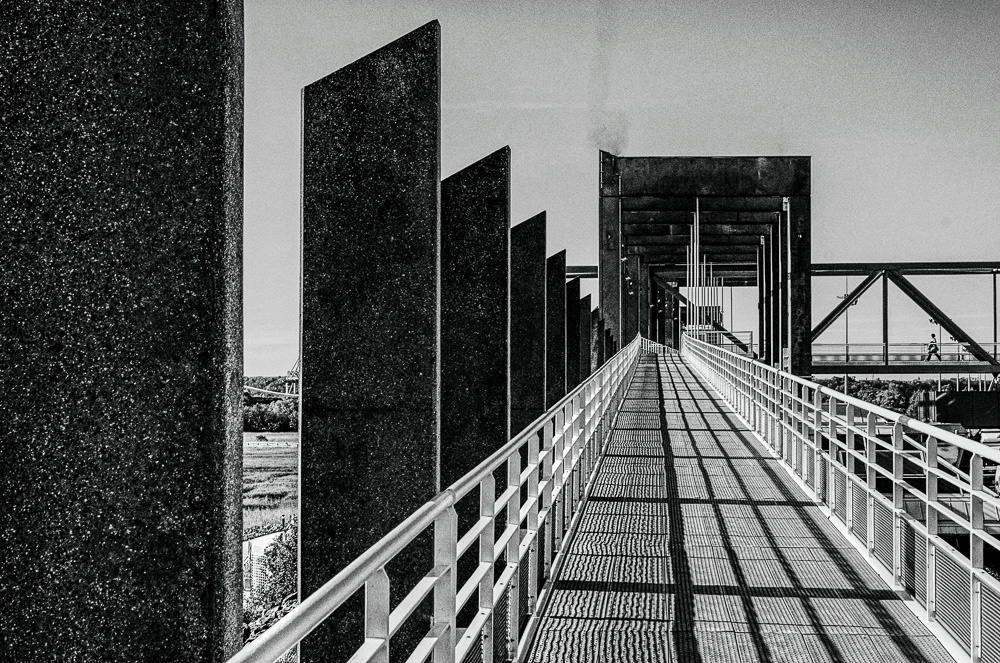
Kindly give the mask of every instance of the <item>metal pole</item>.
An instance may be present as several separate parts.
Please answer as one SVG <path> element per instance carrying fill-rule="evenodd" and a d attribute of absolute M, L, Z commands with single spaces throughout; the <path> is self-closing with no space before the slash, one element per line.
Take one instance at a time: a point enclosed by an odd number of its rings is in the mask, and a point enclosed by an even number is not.
<path fill-rule="evenodd" d="M 888 325 L 888 278 L 885 272 L 883 271 L 882 279 L 883 291 L 883 362 L 886 367 L 889 363 Z"/>
<path fill-rule="evenodd" d="M 998 331 L 997 316 L 997 272 L 993 270 L 992 277 L 992 287 L 993 297 L 992 301 L 993 307 L 993 355 L 995 359 L 997 356 Z"/>

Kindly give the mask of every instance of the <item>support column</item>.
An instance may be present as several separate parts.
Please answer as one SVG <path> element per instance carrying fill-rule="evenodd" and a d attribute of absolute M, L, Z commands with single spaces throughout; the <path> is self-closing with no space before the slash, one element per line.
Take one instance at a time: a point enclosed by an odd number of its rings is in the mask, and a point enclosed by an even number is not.
<path fill-rule="evenodd" d="M 811 207 L 810 196 L 793 196 L 789 198 L 790 280 L 790 303 L 790 372 L 796 375 L 811 375 L 811 362 Z"/>
<path fill-rule="evenodd" d="M 592 363 L 591 356 L 592 322 L 591 297 L 589 294 L 584 297 L 579 299 L 580 331 L 579 356 L 580 368 L 579 367 L 580 382 L 584 381 L 590 376 Z"/>
<path fill-rule="evenodd" d="M 882 276 L 882 326 L 883 348 L 883 364 L 888 367 L 889 361 L 888 332 L 888 276 L 883 269 Z"/>
<path fill-rule="evenodd" d="M 445 489 L 510 440 L 509 368 L 510 364 L 509 272 L 510 248 L 510 149 L 505 147 L 441 181 L 441 401 L 440 490 Z"/>
<path fill-rule="evenodd" d="M 241 1 L 87 4 L 57 1 L 45 4 L 9 3 L 5 7 L 4 130 L 0 139 L 0 161 L 4 164 L 0 242 L 3 314 L 0 318 L 0 377 L 5 385 L 0 492 L 0 619 L 0 660 L 32 663 L 60 659 L 84 663 L 117 660 L 222 662 L 242 647 L 241 515 L 243 26 Z"/>
<path fill-rule="evenodd" d="M 761 235 L 760 242 L 757 248 L 757 260 L 756 264 L 757 270 L 758 310 L 758 336 L 757 341 L 758 355 L 758 359 L 766 364 L 767 360 L 767 344 L 765 320 L 766 302 L 765 270 L 764 269 L 765 260 L 764 245 L 764 239 Z"/>
<path fill-rule="evenodd" d="M 547 259 L 546 264 L 546 401 L 545 405 L 546 411 L 561 400 L 566 393 L 566 341 L 567 337 L 566 316 L 566 251 L 561 251 Z"/>
<path fill-rule="evenodd" d="M 545 211 L 511 229 L 511 299 L 510 303 L 511 327 L 510 344 L 516 351 L 511 354 L 511 431 L 514 436 L 545 412 L 546 337 L 545 332 L 546 284 L 546 242 Z"/>
<path fill-rule="evenodd" d="M 565 283 L 566 298 L 565 302 L 566 318 L 566 393 L 570 392 L 581 382 L 580 369 L 580 351 L 579 353 L 581 331 L 580 300 L 580 278 L 575 278 Z"/>
<path fill-rule="evenodd" d="M 771 365 L 780 368 L 782 367 L 782 346 L 781 327 L 782 323 L 781 306 L 781 264 L 780 257 L 781 253 L 780 228 L 776 222 L 771 227 L 767 248 L 768 254 L 769 286 L 769 305 L 770 353 Z"/>
<path fill-rule="evenodd" d="M 623 303 L 622 308 L 623 321 L 622 325 L 623 333 L 619 343 L 623 346 L 631 342 L 639 331 L 639 293 L 640 289 L 639 282 L 640 261 L 638 255 L 629 255 L 625 264 L 631 281 L 623 280 L 621 294 Z"/>
<path fill-rule="evenodd" d="M 647 338 L 651 338 L 651 330 L 650 323 L 651 319 L 649 306 L 651 297 L 651 292 L 648 266 L 640 258 L 638 273 L 637 303 L 638 323 L 640 333 Z"/>
<path fill-rule="evenodd" d="M 301 597 L 311 594 L 437 492 L 440 425 L 440 311 L 438 306 L 441 227 L 439 218 L 440 74 L 439 25 L 434 21 L 305 88 L 303 95 L 303 203 L 302 382 L 308 385 L 302 404 L 300 519 Z M 346 660 L 363 641 L 362 596 L 355 596 L 303 641 L 302 661 Z M 407 548 L 390 568 L 394 597 L 417 582 L 432 563 L 432 546 L 428 540 Z M 400 647 L 424 633 L 401 632 Z M 416 623 L 428 623 L 428 613 Z"/>
<path fill-rule="evenodd" d="M 604 339 L 605 337 L 603 320 L 599 308 L 594 310 L 592 321 L 592 343 L 593 347 L 592 356 L 592 372 L 600 368 L 606 362 Z"/>
<path fill-rule="evenodd" d="M 620 196 L 620 181 L 616 156 L 602 150 L 599 155 L 600 163 L 599 238 L 599 307 L 605 322 L 605 328 L 611 332 L 617 343 L 622 338 L 621 321 L 621 244 L 619 194 Z"/>

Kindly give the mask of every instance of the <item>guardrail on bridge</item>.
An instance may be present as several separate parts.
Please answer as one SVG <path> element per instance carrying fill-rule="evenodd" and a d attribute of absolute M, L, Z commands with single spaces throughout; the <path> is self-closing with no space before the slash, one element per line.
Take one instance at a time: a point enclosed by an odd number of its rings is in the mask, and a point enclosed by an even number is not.
<path fill-rule="evenodd" d="M 921 605 L 925 619 L 940 624 L 973 661 L 1000 661 L 1000 582 L 991 574 L 1000 568 L 1000 498 L 994 488 L 997 472 L 986 473 L 986 466 L 1000 466 L 998 450 L 819 385 L 685 335 L 682 340 L 682 353 L 752 427 L 785 465 L 868 552 L 868 563 L 891 574 L 898 589 L 903 589 Z"/>
<path fill-rule="evenodd" d="M 524 653 L 534 628 L 533 614 L 547 601 L 546 579 L 557 576 L 563 549 L 578 505 L 582 502 L 639 354 L 652 344 L 637 337 L 590 377 L 485 461 L 416 511 L 261 636 L 230 659 L 228 663 L 273 663 L 303 639 L 363 586 L 365 593 L 365 642 L 350 660 L 388 663 L 391 638 L 426 598 L 433 597 L 433 624 L 407 661 L 462 662 L 469 656 L 484 662 L 506 661 Z M 395 607 L 390 606 L 387 564 L 422 533 L 433 530 L 435 564 Z M 464 498 L 478 499 L 480 517 L 468 531 L 458 532 L 455 504 Z M 458 560 L 465 554 L 478 554 L 478 566 L 459 588 L 456 578 Z M 478 611 L 458 638 L 456 615 L 478 595 Z M 496 496 L 494 472 L 506 466 L 507 487 Z M 498 523 L 505 528 L 499 538 L 495 534 Z M 522 453 L 526 450 L 527 466 L 522 468 Z M 499 561 L 503 570 L 494 577 Z M 522 504 L 522 490 L 528 497 Z"/>

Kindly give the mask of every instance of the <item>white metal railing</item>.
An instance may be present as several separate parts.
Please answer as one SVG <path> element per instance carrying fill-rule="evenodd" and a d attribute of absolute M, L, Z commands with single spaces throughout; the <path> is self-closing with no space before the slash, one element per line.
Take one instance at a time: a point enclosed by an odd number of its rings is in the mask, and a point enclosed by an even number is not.
<path fill-rule="evenodd" d="M 884 360 L 885 343 L 815 343 L 811 346 L 813 363 L 882 364 Z M 966 346 L 960 343 L 939 343 L 939 353 L 928 360 L 927 344 L 918 343 L 890 343 L 888 347 L 889 363 L 912 363 L 924 361 L 950 363 L 963 363 L 978 364 L 982 362 L 971 353 Z M 980 346 L 992 356 L 997 357 L 998 344 L 984 343 Z"/>
<path fill-rule="evenodd" d="M 973 661 L 1000 661 L 1000 584 L 992 574 L 1000 564 L 1000 499 L 985 468 L 1000 465 L 1000 451 L 949 432 L 849 396 L 684 335 L 681 352 L 692 365 L 754 429 L 784 464 L 868 552 L 868 563 L 891 574 L 897 587 L 906 591 L 922 605 L 927 621 L 939 623 Z"/>
<path fill-rule="evenodd" d="M 431 629 L 406 660 L 443 662 L 464 661 L 469 653 L 487 663 L 494 661 L 494 637 L 507 638 L 500 658 L 505 661 L 523 654 L 536 627 L 536 609 L 547 601 L 549 589 L 538 580 L 556 577 L 563 560 L 560 554 L 579 506 L 585 496 L 639 354 L 651 344 L 637 337 L 558 403 L 457 482 L 435 496 L 263 634 L 230 659 L 228 663 L 272 663 L 297 644 L 361 588 L 365 588 L 364 643 L 349 661 L 388 662 L 391 639 L 427 597 L 434 597 Z M 425 577 L 393 608 L 390 604 L 386 565 L 423 532 L 434 529 L 434 560 Z M 480 517 L 466 532 L 457 532 L 456 503 L 466 497 L 477 500 Z M 465 553 L 478 554 L 478 567 L 461 586 L 457 582 L 457 562 Z M 478 595 L 478 611 L 459 637 L 455 616 Z M 494 472 L 506 465 L 507 485 L 500 496 L 496 495 Z M 527 467 L 522 467 L 522 451 L 526 448 Z M 498 523 L 505 525 L 502 534 L 496 535 Z M 481 646 L 481 659 L 471 650 Z M 498 562 L 504 570 L 495 577 Z"/>

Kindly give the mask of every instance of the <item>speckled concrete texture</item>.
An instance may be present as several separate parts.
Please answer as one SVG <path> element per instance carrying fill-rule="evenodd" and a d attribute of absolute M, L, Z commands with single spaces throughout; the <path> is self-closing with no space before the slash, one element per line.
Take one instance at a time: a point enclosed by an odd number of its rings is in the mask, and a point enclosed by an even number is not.
<path fill-rule="evenodd" d="M 580 382 L 584 381 L 591 373 L 591 353 L 592 323 L 591 296 L 587 295 L 579 300 L 579 312 L 580 318 L 579 330 L 580 343 L 579 341 Z"/>
<path fill-rule="evenodd" d="M 580 302 L 580 278 L 575 278 L 565 283 L 566 299 L 565 303 L 566 317 L 566 387 L 567 393 L 572 391 L 581 381 L 580 369 L 581 365 L 580 359 L 581 327 Z"/>
<path fill-rule="evenodd" d="M 0 661 L 223 661 L 241 646 L 241 594 L 242 150 L 242 3 L 237 1 L 86 3 L 41 0 L 7 2 L 2 9 L 4 38 L 0 51 L 3 185 L 0 189 L 0 368 L 6 412 L 0 452 Z"/>
<path fill-rule="evenodd" d="M 595 308 L 591 313 L 590 324 L 590 349 L 591 373 L 599 369 L 604 363 L 602 354 L 603 342 L 603 322 L 601 318 L 599 309 Z"/>
<path fill-rule="evenodd" d="M 511 432 L 515 435 L 545 412 L 545 310 L 546 238 L 545 211 L 511 229 L 511 346 L 514 350 L 511 355 Z"/>
<path fill-rule="evenodd" d="M 565 284 L 566 266 L 566 251 L 561 251 L 547 258 L 546 267 L 546 410 L 556 404 L 566 393 L 566 288 Z"/>
<path fill-rule="evenodd" d="M 303 258 L 302 369 L 301 514 L 301 591 L 308 596 L 436 493 L 439 414 L 438 347 L 439 222 L 438 211 L 440 119 L 440 26 L 434 21 L 303 89 Z M 358 596 L 302 642 L 303 661 L 345 660 L 363 641 Z M 396 601 L 430 568 L 430 543 L 424 540 L 403 552 L 389 572 Z"/>
<path fill-rule="evenodd" d="M 441 488 L 446 487 L 463 476 L 509 440 L 509 328 L 510 202 L 510 149 L 505 147 L 447 178 L 441 183 L 441 250 L 442 278 L 441 313 Z"/>

